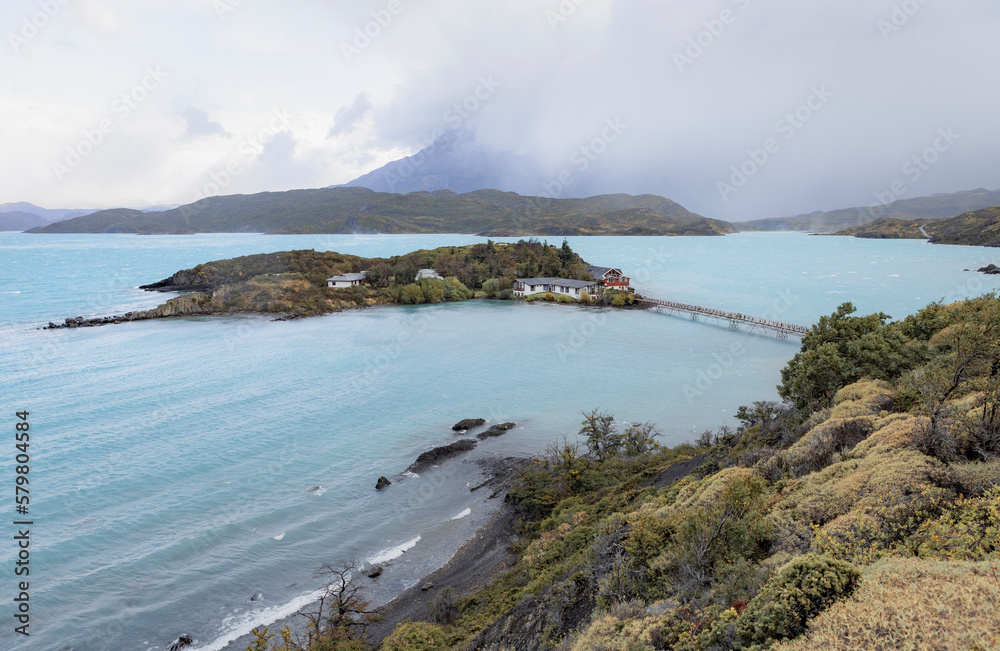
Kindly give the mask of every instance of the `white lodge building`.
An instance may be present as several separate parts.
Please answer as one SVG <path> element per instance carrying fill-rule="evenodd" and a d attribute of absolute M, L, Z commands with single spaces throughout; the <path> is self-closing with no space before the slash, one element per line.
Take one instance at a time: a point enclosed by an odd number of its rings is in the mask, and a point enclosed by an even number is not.
<path fill-rule="evenodd" d="M 540 293 L 550 293 L 564 295 L 579 300 L 584 290 L 594 297 L 601 292 L 601 283 L 597 281 L 586 281 L 549 277 L 545 278 L 515 279 L 513 287 L 514 295 L 522 297 Z"/>
<path fill-rule="evenodd" d="M 337 276 L 327 279 L 329 289 L 330 288 L 348 288 L 363 284 L 366 274 L 365 270 L 359 273 L 349 273 Z"/>

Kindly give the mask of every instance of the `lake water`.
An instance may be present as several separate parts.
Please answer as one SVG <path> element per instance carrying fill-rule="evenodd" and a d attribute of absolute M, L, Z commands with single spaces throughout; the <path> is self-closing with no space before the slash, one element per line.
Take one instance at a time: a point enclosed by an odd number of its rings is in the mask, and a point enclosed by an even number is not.
<path fill-rule="evenodd" d="M 471 459 L 536 452 L 579 427 L 580 411 L 600 407 L 624 420 L 656 422 L 667 445 L 689 440 L 703 429 L 733 424 L 738 405 L 777 397 L 779 373 L 799 344 L 652 312 L 597 310 L 558 305 L 484 301 L 432 306 L 385 307 L 288 322 L 242 317 L 174 319 L 74 330 L 40 331 L 39 326 L 71 316 L 99 316 L 152 307 L 168 297 L 135 289 L 199 262 L 304 247 L 377 257 L 483 240 L 467 235 L 375 236 L 199 235 L 195 236 L 47 235 L 0 233 L 0 426 L 6 427 L 0 473 L 7 492 L 0 548 L 0 649 L 163 650 L 182 631 L 194 635 L 197 649 L 220 649 L 241 633 L 296 611 L 321 584 L 313 574 L 320 564 L 345 559 L 389 563 L 372 596 L 383 600 L 445 561 L 494 508 L 484 491 L 468 492 L 482 477 Z M 809 326 L 847 300 L 864 312 L 883 311 L 898 319 L 937 299 L 954 300 L 994 290 L 1000 279 L 962 271 L 998 261 L 990 249 L 778 233 L 748 233 L 716 238 L 568 238 L 573 248 L 592 264 L 622 267 L 642 294 Z M 30 411 L 30 639 L 14 633 L 15 560 L 14 465 L 14 411 Z M 375 492 L 380 474 L 396 479 L 421 451 L 455 440 L 449 426 L 467 416 L 519 423 L 507 436 L 483 442 L 472 454 Z"/>

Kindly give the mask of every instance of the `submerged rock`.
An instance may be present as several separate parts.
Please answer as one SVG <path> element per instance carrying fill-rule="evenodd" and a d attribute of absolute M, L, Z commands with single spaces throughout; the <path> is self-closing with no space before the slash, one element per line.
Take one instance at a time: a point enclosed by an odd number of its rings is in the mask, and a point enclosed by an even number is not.
<path fill-rule="evenodd" d="M 462 431 L 481 426 L 486 423 L 485 419 L 479 418 L 473 419 L 464 419 L 452 426 L 452 431 Z"/>
<path fill-rule="evenodd" d="M 168 647 L 167 651 L 177 651 L 193 644 L 193 640 L 192 636 L 185 634 L 181 634 L 177 640 Z"/>
<path fill-rule="evenodd" d="M 475 448 L 476 442 L 471 439 L 461 439 L 451 444 L 434 448 L 419 455 L 416 461 L 408 467 L 408 471 L 413 473 L 420 472 L 440 462 L 457 455 L 471 450 Z"/>
<path fill-rule="evenodd" d="M 376 490 L 380 490 L 392 484 L 393 483 L 384 476 L 380 476 L 377 481 Z"/>
<path fill-rule="evenodd" d="M 509 422 L 507 423 L 497 424 L 482 432 L 477 435 L 478 439 L 483 440 L 488 438 L 501 436 L 509 430 L 515 427 L 517 423 Z"/>

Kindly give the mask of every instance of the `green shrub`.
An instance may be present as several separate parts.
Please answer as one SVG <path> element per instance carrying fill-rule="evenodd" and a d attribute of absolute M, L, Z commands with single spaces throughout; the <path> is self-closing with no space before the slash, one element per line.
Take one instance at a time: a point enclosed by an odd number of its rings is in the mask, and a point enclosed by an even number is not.
<path fill-rule="evenodd" d="M 455 277 L 449 277 L 445 279 L 443 289 L 445 301 L 461 301 L 470 299 L 474 296 L 474 292 L 467 287 Z"/>
<path fill-rule="evenodd" d="M 442 280 L 431 278 L 420 279 L 419 284 L 423 294 L 423 300 L 427 303 L 439 303 L 444 300 L 445 288 L 445 284 Z"/>
<path fill-rule="evenodd" d="M 499 279 L 495 278 L 490 278 L 484 282 L 482 288 L 485 295 L 489 298 L 496 298 L 499 296 L 501 291 Z"/>
<path fill-rule="evenodd" d="M 424 293 L 422 288 L 417 283 L 412 283 L 405 286 L 401 291 L 399 301 L 404 304 L 419 304 L 424 302 Z"/>
<path fill-rule="evenodd" d="M 858 585 L 861 574 L 852 564 L 813 554 L 809 554 L 793 560 L 783 567 L 767 583 L 758 595 L 750 601 L 736 626 L 741 641 L 745 644 L 757 644 L 766 645 L 775 640 L 797 637 L 805 631 L 808 620 L 823 611 L 837 600 L 850 596 Z"/>
<path fill-rule="evenodd" d="M 511 300 L 514 296 L 513 289 L 503 289 L 500 293 L 499 298 L 502 300 Z"/>
<path fill-rule="evenodd" d="M 393 632 L 383 642 L 381 647 L 382 651 L 445 651 L 449 650 L 448 638 L 443 627 L 438 625 L 424 622 L 409 622 L 398 625 Z"/>

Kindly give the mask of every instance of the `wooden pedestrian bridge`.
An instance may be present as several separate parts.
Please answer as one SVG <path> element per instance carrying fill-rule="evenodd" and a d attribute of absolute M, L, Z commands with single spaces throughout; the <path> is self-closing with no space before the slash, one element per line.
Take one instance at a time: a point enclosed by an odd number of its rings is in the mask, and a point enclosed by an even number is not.
<path fill-rule="evenodd" d="M 772 320 L 764 319 L 738 313 L 734 313 L 698 306 L 685 304 L 645 297 L 636 297 L 636 302 L 641 303 L 656 311 L 669 313 L 688 314 L 692 320 L 704 321 L 715 320 L 720 323 L 728 322 L 729 328 L 740 329 L 741 325 L 749 326 L 749 333 L 759 329 L 763 331 L 775 332 L 778 339 L 788 339 L 789 335 L 801 337 L 810 332 L 810 328 L 794 325 Z"/>

